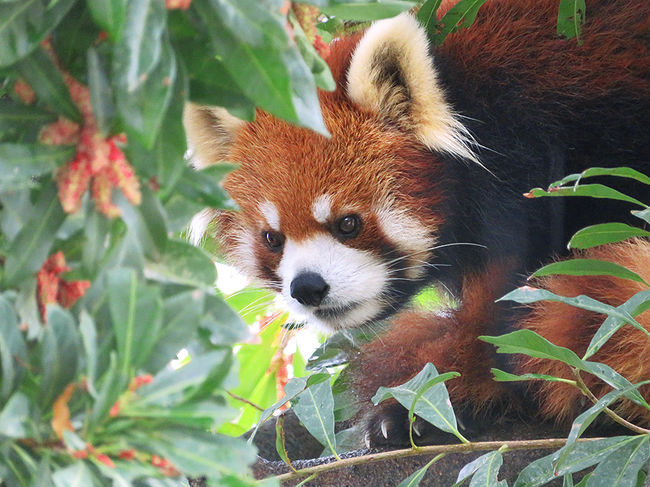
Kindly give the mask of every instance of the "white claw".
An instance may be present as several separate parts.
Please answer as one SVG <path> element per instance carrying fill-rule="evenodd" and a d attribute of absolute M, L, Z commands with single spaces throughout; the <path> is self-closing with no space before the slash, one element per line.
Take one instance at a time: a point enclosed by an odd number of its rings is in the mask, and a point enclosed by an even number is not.
<path fill-rule="evenodd" d="M 420 431 L 419 430 L 417 426 L 417 423 L 414 422 L 412 426 L 413 430 L 417 436 L 421 437 L 422 436 Z"/>
<path fill-rule="evenodd" d="M 370 440 L 370 436 L 369 432 L 366 432 L 364 436 L 364 442 L 367 449 L 370 449 L 371 445 Z"/>
<path fill-rule="evenodd" d="M 382 434 L 386 440 L 387 438 L 388 440 L 388 434 L 387 430 L 388 422 L 384 420 L 381 423 L 380 427 Z"/>

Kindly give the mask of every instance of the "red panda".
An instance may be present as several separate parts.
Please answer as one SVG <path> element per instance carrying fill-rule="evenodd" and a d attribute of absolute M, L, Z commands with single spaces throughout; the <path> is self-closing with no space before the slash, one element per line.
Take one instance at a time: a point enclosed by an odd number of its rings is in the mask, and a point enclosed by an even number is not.
<path fill-rule="evenodd" d="M 497 366 L 511 371 L 565 374 L 561 367 L 542 360 L 515 358 L 506 363 L 489 344 L 476 340 L 477 335 L 496 335 L 521 327 L 529 328 L 565 347 L 584 349 L 601 316 L 546 302 L 527 310 L 494 300 L 523 283 L 532 270 L 566 251 L 566 239 L 581 226 L 620 218 L 621 208 L 608 202 L 523 198 L 522 193 L 588 167 L 624 165 L 650 170 L 650 8 L 645 0 L 591 1 L 581 44 L 561 39 L 555 33 L 557 1 L 490 0 L 482 7 L 474 25 L 449 36 L 441 47 L 430 47 L 425 32 L 409 14 L 376 22 L 363 33 L 334 41 L 327 60 L 338 86 L 334 92 L 319 92 L 322 113 L 331 138 L 291 125 L 259 110 L 255 122 L 242 122 L 220 108 L 189 105 L 183 118 L 199 167 L 224 159 L 239 164 L 223 184 L 242 211 L 208 215 L 217 219 L 221 240 L 231 263 L 259 282 L 281 294 L 290 310 L 305 317 L 307 322 L 331 331 L 361 327 L 390 328 L 362 349 L 351 365 L 352 381 L 360 399 L 371 444 L 404 439 L 406 412 L 393 404 L 371 409 L 369 400 L 379 387 L 404 383 L 431 361 L 442 371 L 457 370 L 463 375 L 448 384 L 453 403 L 472 415 L 519 399 L 502 385 L 491 380 L 490 367 Z M 595 357 L 626 372 L 632 381 L 650 378 L 650 346 L 640 332 L 626 327 Z M 611 278 L 554 276 L 540 284 L 568 295 L 590 294 L 616 306 L 636 292 L 636 284 Z M 639 240 L 587 251 L 587 255 L 626 264 L 650 281 L 650 242 Z M 405 310 L 411 297 L 432 281 L 445 287 L 461 304 L 442 316 Z M 538 387 L 536 399 L 543 417 L 562 420 L 574 413 L 580 402 L 555 382 Z M 633 417 L 650 425 L 648 413 L 623 402 L 621 407 Z M 649 311 L 638 318 L 650 330 Z M 604 387 L 593 382 L 594 391 L 605 392 Z"/>

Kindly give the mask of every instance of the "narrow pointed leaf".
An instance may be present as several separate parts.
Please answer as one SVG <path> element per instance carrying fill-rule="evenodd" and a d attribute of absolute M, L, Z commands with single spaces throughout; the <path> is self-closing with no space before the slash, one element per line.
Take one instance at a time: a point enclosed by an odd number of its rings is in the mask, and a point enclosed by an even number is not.
<path fill-rule="evenodd" d="M 625 321 L 613 316 L 609 316 L 599 328 L 592 338 L 583 359 L 587 359 L 598 351 L 607 341 L 610 337 L 626 324 Z M 645 290 L 637 293 L 616 309 L 618 309 L 629 314 L 634 317 L 650 308 L 650 290 Z"/>
<path fill-rule="evenodd" d="M 541 268 L 531 275 L 537 277 L 560 274 L 563 275 L 584 276 L 591 275 L 608 275 L 624 279 L 628 279 L 648 285 L 638 274 L 618 264 L 611 262 L 594 259 L 570 259 L 549 264 Z"/>
<path fill-rule="evenodd" d="M 603 168 L 601 167 L 593 167 L 587 169 L 581 173 L 577 173 L 569 175 L 556 182 L 553 183 L 548 187 L 553 188 L 566 185 L 567 183 L 574 182 L 577 184 L 584 178 L 600 176 L 613 176 L 634 179 L 642 183 L 650 185 L 650 177 L 634 169 L 626 167 Z"/>
<path fill-rule="evenodd" d="M 108 32 L 114 42 L 119 42 L 121 39 L 121 34 L 125 19 L 128 5 L 128 0 L 87 0 L 87 5 L 90 10 L 94 20 L 101 28 Z"/>
<path fill-rule="evenodd" d="M 419 486 L 421 481 L 424 477 L 430 466 L 442 457 L 437 456 L 432 459 L 426 464 L 401 482 L 397 487 L 415 487 Z"/>
<path fill-rule="evenodd" d="M 27 222 L 12 241 L 7 254 L 7 258 L 5 263 L 4 276 L 5 285 L 14 286 L 26 277 L 37 272 L 45 260 L 54 242 L 55 236 L 65 217 L 57 196 L 55 184 L 51 184 L 42 191 L 35 205 L 29 215 Z"/>
<path fill-rule="evenodd" d="M 73 318 L 70 313 L 54 305 L 48 306 L 47 326 L 43 330 L 42 338 L 40 344 L 40 363 L 42 376 L 39 401 L 43 407 L 48 407 L 56 399 L 66 386 L 75 380 L 78 368 L 80 349 L 80 342 L 78 332 Z"/>
<path fill-rule="evenodd" d="M 588 197 L 619 200 L 635 204 L 644 208 L 648 208 L 648 205 L 636 199 L 607 186 L 600 184 L 586 184 L 573 187 L 556 187 L 552 188 L 548 191 L 538 188 L 534 188 L 529 193 L 531 197 L 540 197 L 545 196 L 558 197 L 569 196 Z"/>
<path fill-rule="evenodd" d="M 0 394 L 0 400 L 5 401 L 11 394 L 22 378 L 24 368 L 22 364 L 27 363 L 27 350 L 25 342 L 19 328 L 18 318 L 9 300 L 0 294 L 0 369 L 1 373 Z"/>
<path fill-rule="evenodd" d="M 73 158 L 77 149 L 73 146 L 48 146 L 40 144 L 16 144 L 6 143 L 0 145 L 0 171 L 3 175 L 0 185 L 0 190 L 8 190 L 33 186 L 35 178 L 54 171 L 59 167 Z"/>
<path fill-rule="evenodd" d="M 60 71 L 52 59 L 42 48 L 35 51 L 29 56 L 20 61 L 17 65 L 17 69 L 22 77 L 32 88 L 35 91 L 38 101 L 47 105 L 53 110 L 69 119 L 77 122 L 81 122 L 81 116 L 76 106 L 72 100 L 67 86 Z"/>
<path fill-rule="evenodd" d="M 110 311 L 117 344 L 118 356 L 122 373 L 129 375 L 133 367 L 146 361 L 153 346 L 158 338 L 158 333 L 161 325 L 162 307 L 162 301 L 159 288 L 148 286 L 138 280 L 134 270 L 122 268 L 113 270 L 108 273 L 108 290 Z"/>
<path fill-rule="evenodd" d="M 36 49 L 47 36 L 58 24 L 74 4 L 76 0 L 59 0 L 55 2 L 48 0 L 21 0 L 16 2 L 8 2 L 0 3 L 0 68 L 11 65 Z"/>
<path fill-rule="evenodd" d="M 618 242 L 635 237 L 646 237 L 650 236 L 650 232 L 645 230 L 622 223 L 606 223 L 587 227 L 580 230 L 572 237 L 568 245 L 569 248 L 573 248 L 584 249 L 605 244 Z"/>

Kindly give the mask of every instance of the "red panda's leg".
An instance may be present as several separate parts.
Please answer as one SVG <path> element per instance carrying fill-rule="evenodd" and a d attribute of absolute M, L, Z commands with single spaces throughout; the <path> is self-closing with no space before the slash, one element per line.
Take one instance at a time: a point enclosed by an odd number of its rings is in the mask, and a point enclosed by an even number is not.
<path fill-rule="evenodd" d="M 476 339 L 480 335 L 501 334 L 505 310 L 504 305 L 493 302 L 504 292 L 496 266 L 492 271 L 465 280 L 461 307 L 441 314 L 406 312 L 397 316 L 390 330 L 362 348 L 358 357 L 351 366 L 352 381 L 362 404 L 362 419 L 372 445 L 408 445 L 408 423 L 406 410 L 397 404 L 386 401 L 374 408 L 370 400 L 380 386 L 394 386 L 406 382 L 418 373 L 428 361 L 433 363 L 440 373 L 451 371 L 461 372 L 461 376 L 446 383 L 452 402 L 457 412 L 462 409 L 471 418 L 484 411 L 488 411 L 502 404 L 511 403 L 506 387 L 492 380 L 491 367 L 503 367 L 497 364 L 493 346 Z M 422 433 L 422 428 L 431 429 L 424 422 L 418 430 Z M 445 434 L 435 440 L 444 442 Z"/>

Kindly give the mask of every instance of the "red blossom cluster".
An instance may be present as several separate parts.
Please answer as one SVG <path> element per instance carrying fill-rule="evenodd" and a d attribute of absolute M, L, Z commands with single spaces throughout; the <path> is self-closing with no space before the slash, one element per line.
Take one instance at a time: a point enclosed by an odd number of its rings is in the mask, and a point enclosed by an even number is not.
<path fill-rule="evenodd" d="M 76 156 L 57 171 L 56 177 L 62 208 L 69 213 L 74 213 L 81 208 L 81 199 L 89 187 L 98 210 L 110 218 L 120 216 L 120 209 L 111 201 L 111 192 L 114 187 L 119 188 L 131 203 L 137 205 L 141 200 L 140 185 L 133 168 L 118 145 L 126 143 L 125 135 L 105 137 L 100 133 L 97 122 L 93 114 L 89 89 L 66 72 L 61 70 L 72 100 L 76 104 L 83 119 L 81 126 L 63 117 L 43 128 L 39 138 L 40 142 L 52 145 L 77 144 Z M 23 93 L 22 99 L 26 101 L 28 94 L 26 88 L 15 83 L 14 91 Z M 56 56 L 50 44 L 46 41 L 44 46 L 56 62 Z"/>
<path fill-rule="evenodd" d="M 46 323 L 46 306 L 49 304 L 58 303 L 65 308 L 69 308 L 83 295 L 90 285 L 90 282 L 86 280 L 72 281 L 66 281 L 59 276 L 71 269 L 66 266 L 65 257 L 62 252 L 58 252 L 49 257 L 43 264 L 37 276 L 38 289 L 37 290 L 37 297 L 39 309 L 43 322 Z"/>

